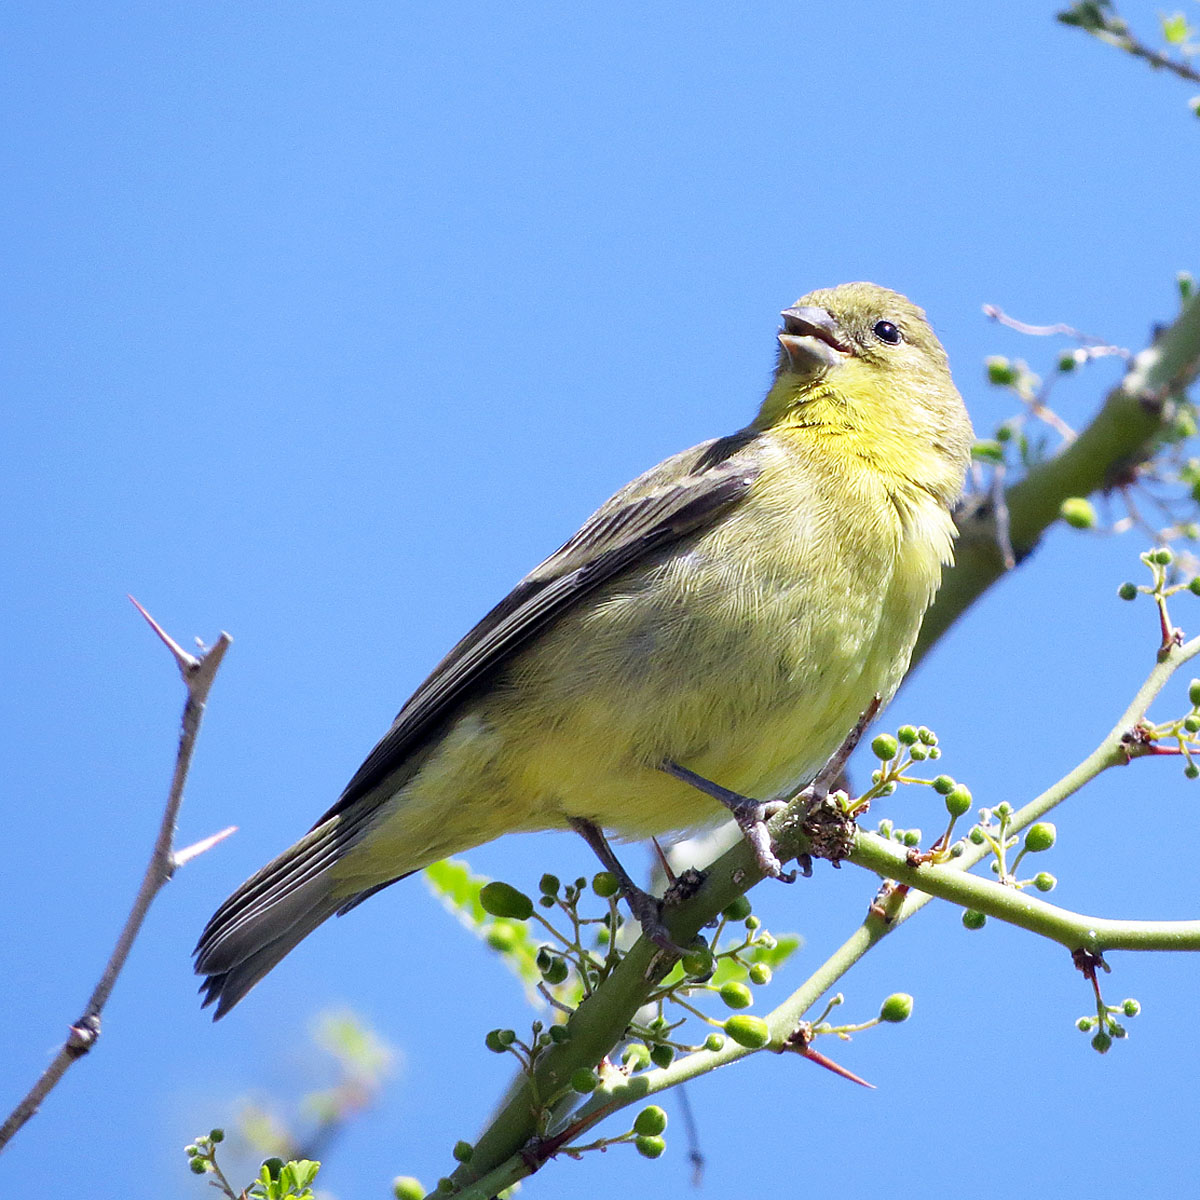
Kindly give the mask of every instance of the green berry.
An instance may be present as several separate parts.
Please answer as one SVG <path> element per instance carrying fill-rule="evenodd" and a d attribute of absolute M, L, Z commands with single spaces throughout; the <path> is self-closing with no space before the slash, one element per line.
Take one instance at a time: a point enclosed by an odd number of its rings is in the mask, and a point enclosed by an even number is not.
<path fill-rule="evenodd" d="M 681 960 L 681 966 L 685 973 L 692 978 L 705 979 L 712 975 L 715 967 L 714 957 L 710 949 L 705 944 L 690 949 Z"/>
<path fill-rule="evenodd" d="M 906 847 L 917 847 L 921 844 L 922 831 L 919 829 L 913 829 L 905 832 L 903 842 Z"/>
<path fill-rule="evenodd" d="M 918 740 L 917 730 L 914 726 L 905 724 L 899 727 L 896 735 L 899 742 L 904 745 L 910 746 Z"/>
<path fill-rule="evenodd" d="M 751 903 L 747 897 L 743 895 L 738 897 L 723 909 L 722 915 L 730 921 L 743 921 L 751 915 L 752 908 Z"/>
<path fill-rule="evenodd" d="M 986 359 L 986 368 L 987 378 L 990 383 L 1000 386 L 1010 386 L 1018 380 L 1018 371 L 1008 358 L 1001 356 L 991 356 Z"/>
<path fill-rule="evenodd" d="M 1025 842 L 1025 849 L 1031 853 L 1043 852 L 1049 849 L 1056 843 L 1056 826 L 1050 822 L 1038 822 L 1031 826 L 1026 833 Z"/>
<path fill-rule="evenodd" d="M 666 1147 L 665 1142 L 661 1137 L 653 1136 L 637 1136 L 634 1141 L 635 1148 L 639 1154 L 648 1159 L 656 1159 L 664 1153 Z"/>
<path fill-rule="evenodd" d="M 704 1044 L 704 1048 L 711 1053 L 716 1053 L 722 1050 L 726 1044 L 726 1040 L 724 1036 L 715 1032 L 709 1034 L 706 1038 Z"/>
<path fill-rule="evenodd" d="M 1061 503 L 1059 512 L 1062 519 L 1070 526 L 1077 529 L 1093 529 L 1097 524 L 1097 515 L 1094 508 L 1086 498 L 1080 497 L 1071 497 L 1066 499 Z"/>
<path fill-rule="evenodd" d="M 484 911 L 495 917 L 519 920 L 527 920 L 533 913 L 533 902 L 528 896 L 505 882 L 494 881 L 481 888 L 479 899 Z"/>
<path fill-rule="evenodd" d="M 897 1023 L 905 1021 L 911 1016 L 914 1002 L 912 995 L 904 993 L 895 993 L 886 998 L 881 1007 L 879 1017 L 882 1022 Z"/>
<path fill-rule="evenodd" d="M 516 1040 L 515 1030 L 507 1029 L 494 1029 L 485 1036 L 485 1047 L 495 1053 L 504 1053 Z"/>
<path fill-rule="evenodd" d="M 439 1179 L 436 1189 L 437 1194 L 450 1195 L 457 1191 L 458 1187 L 450 1177 L 444 1177 Z"/>
<path fill-rule="evenodd" d="M 426 1189 L 418 1180 L 410 1176 L 398 1176 L 393 1181 L 392 1187 L 394 1200 L 423 1200 L 426 1194 Z"/>
<path fill-rule="evenodd" d="M 1200 595 L 1200 576 L 1194 576 L 1188 583 L 1188 590 L 1194 595 Z"/>
<path fill-rule="evenodd" d="M 206 1173 L 209 1169 L 207 1161 L 199 1158 L 192 1158 L 189 1164 L 190 1170 L 197 1175 Z"/>
<path fill-rule="evenodd" d="M 1124 1001 L 1122 1005 L 1122 1011 L 1125 1016 L 1130 1018 L 1135 1017 L 1141 1013 L 1140 1003 L 1136 999 L 1130 998 Z"/>
<path fill-rule="evenodd" d="M 550 1026 L 547 1031 L 547 1035 L 550 1041 L 555 1044 L 563 1044 L 569 1041 L 571 1037 L 570 1031 L 565 1024 L 555 1024 Z"/>
<path fill-rule="evenodd" d="M 883 733 L 874 738 L 871 744 L 872 753 L 881 761 L 888 761 L 895 757 L 899 750 L 899 744 L 896 738 L 890 734 Z"/>
<path fill-rule="evenodd" d="M 569 1079 L 569 1084 L 573 1091 L 582 1094 L 591 1094 L 599 1085 L 599 1077 L 595 1071 L 585 1067 L 581 1067 L 572 1072 Z"/>
<path fill-rule="evenodd" d="M 1165 566 L 1169 565 L 1173 562 L 1174 556 L 1171 550 L 1166 547 L 1161 547 L 1151 552 L 1151 561 L 1159 565 Z"/>
<path fill-rule="evenodd" d="M 1091 1031 L 1094 1027 L 1096 1023 L 1096 1018 L 1085 1016 L 1079 1018 L 1076 1023 L 1076 1028 L 1080 1031 L 1086 1033 Z"/>
<path fill-rule="evenodd" d="M 453 1156 L 459 1163 L 466 1163 L 470 1161 L 474 1151 L 472 1144 L 464 1140 L 459 1140 L 452 1149 Z"/>
<path fill-rule="evenodd" d="M 1138 590 L 1136 585 L 1130 581 L 1126 581 L 1121 584 L 1118 589 L 1118 595 L 1122 600 L 1131 601 L 1135 599 L 1138 594 Z"/>
<path fill-rule="evenodd" d="M 727 1018 L 723 1025 L 726 1034 L 737 1044 L 750 1049 L 758 1049 L 767 1045 L 770 1039 L 769 1030 L 765 1021 L 760 1018 L 744 1014 L 739 1014 Z"/>
<path fill-rule="evenodd" d="M 225 1135 L 223 1129 L 219 1128 L 213 1128 L 209 1134 L 209 1140 L 215 1144 L 219 1144 L 224 1141 Z"/>
<path fill-rule="evenodd" d="M 598 897 L 606 899 L 617 895 L 620 889 L 620 885 L 616 876 L 612 872 L 602 871 L 593 876 L 592 889 Z"/>
<path fill-rule="evenodd" d="M 626 1047 L 622 1054 L 622 1062 L 632 1072 L 649 1066 L 651 1061 L 651 1051 L 644 1043 L 636 1042 Z"/>
<path fill-rule="evenodd" d="M 748 977 L 751 983 L 760 986 L 768 984 L 772 977 L 772 972 L 770 967 L 764 963 L 754 963 L 749 968 L 748 973 Z"/>
<path fill-rule="evenodd" d="M 1200 715 L 1190 714 L 1184 721 L 1184 727 L 1187 732 L 1194 733 L 1200 731 Z"/>
<path fill-rule="evenodd" d="M 560 891 L 561 885 L 560 880 L 552 874 L 547 873 L 542 876 L 539 882 L 539 889 L 544 896 L 549 897 L 556 897 Z"/>
<path fill-rule="evenodd" d="M 1076 358 L 1078 351 L 1063 351 L 1060 355 L 1058 361 L 1058 368 L 1061 373 L 1069 373 L 1075 370 L 1078 365 L 1080 360 Z"/>
<path fill-rule="evenodd" d="M 945 807 L 950 815 L 955 818 L 961 817 L 971 808 L 973 801 L 971 791 L 962 784 L 955 784 L 951 790 L 944 797 Z"/>
<path fill-rule="evenodd" d="M 1109 1032 L 1114 1039 L 1125 1039 L 1128 1035 L 1127 1030 L 1119 1022 L 1110 1019 L 1109 1024 Z"/>
<path fill-rule="evenodd" d="M 1189 701 L 1194 708 L 1200 708 L 1200 679 L 1192 679 L 1189 684 L 1188 691 Z"/>
<path fill-rule="evenodd" d="M 985 839 L 985 835 L 983 831 L 979 826 L 975 826 L 969 832 L 968 837 L 971 842 L 976 845 L 980 845 L 984 843 Z"/>
<path fill-rule="evenodd" d="M 1189 763 L 1184 770 L 1185 777 L 1192 779 L 1200 777 L 1200 766 L 1198 766 L 1194 763 Z"/>
<path fill-rule="evenodd" d="M 752 995 L 748 987 L 738 981 L 729 981 L 721 987 L 719 993 L 722 1000 L 728 1007 L 735 1009 L 743 1009 L 751 1006 L 753 1002 Z"/>
<path fill-rule="evenodd" d="M 969 930 L 977 930 L 982 928 L 985 924 L 987 919 L 985 914 L 977 910 L 972 909 L 968 909 L 963 912 L 962 919 L 962 924 Z"/>
<path fill-rule="evenodd" d="M 936 745 L 938 741 L 937 735 L 927 727 L 921 726 L 917 730 L 919 742 L 929 746 Z"/>
<path fill-rule="evenodd" d="M 673 1047 L 665 1043 L 657 1043 L 650 1048 L 650 1058 L 655 1066 L 661 1069 L 669 1067 L 675 1058 L 675 1051 Z"/>
<path fill-rule="evenodd" d="M 761 919 L 752 914 L 745 918 L 744 925 L 747 931 L 753 932 L 761 927 Z"/>
<path fill-rule="evenodd" d="M 914 744 L 909 751 L 910 757 L 915 761 L 925 761 L 929 755 L 929 750 L 926 746 L 919 744 Z"/>
<path fill-rule="evenodd" d="M 1106 1053 L 1111 1047 L 1112 1043 L 1112 1039 L 1109 1034 L 1102 1030 L 1095 1033 L 1091 1040 L 1091 1045 L 1098 1053 L 1102 1054 Z"/>
<path fill-rule="evenodd" d="M 645 1136 L 657 1136 L 662 1134 L 667 1126 L 668 1120 L 667 1115 L 663 1109 L 656 1105 L 651 1105 L 640 1111 L 634 1120 L 633 1129 L 635 1133 Z"/>
<path fill-rule="evenodd" d="M 938 776 L 932 781 L 931 786 L 936 793 L 944 796 L 953 791 L 956 785 L 956 781 L 948 775 L 943 774 Z"/>
<path fill-rule="evenodd" d="M 1048 872 L 1040 872 L 1034 877 L 1033 884 L 1037 891 L 1045 893 L 1053 890 L 1057 883 L 1056 877 Z"/>
<path fill-rule="evenodd" d="M 562 957 L 551 956 L 549 962 L 543 967 L 538 963 L 542 975 L 548 985 L 557 985 L 565 982 L 569 974 L 569 968 L 567 962 Z"/>

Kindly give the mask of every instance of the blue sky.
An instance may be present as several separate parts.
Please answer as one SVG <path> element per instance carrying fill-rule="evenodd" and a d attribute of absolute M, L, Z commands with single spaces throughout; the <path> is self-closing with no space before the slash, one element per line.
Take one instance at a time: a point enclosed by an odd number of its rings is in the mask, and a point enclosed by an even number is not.
<path fill-rule="evenodd" d="M 207 1194 L 184 1169 L 181 1146 L 257 1090 L 307 1088 L 306 1031 L 319 1010 L 350 1004 L 401 1052 L 399 1071 L 380 1105 L 345 1134 L 321 1179 L 341 1198 L 381 1196 L 397 1172 L 435 1181 L 455 1140 L 475 1135 L 508 1073 L 481 1045 L 487 1028 L 528 1022 L 519 987 L 412 881 L 319 931 L 218 1027 L 198 1010 L 188 952 L 213 906 L 324 810 L 414 687 L 454 640 L 616 487 L 664 455 L 748 421 L 769 378 L 778 310 L 811 288 L 863 277 L 903 290 L 930 311 L 981 435 L 1010 411 L 981 375 L 985 354 L 1023 355 L 1048 368 L 1054 348 L 985 323 L 979 306 L 990 301 L 1029 321 L 1064 321 L 1136 349 L 1174 309 L 1173 273 L 1196 266 L 1197 125 L 1185 87 L 1054 23 L 1052 3 L 996 6 L 772 3 L 673 7 L 362 3 L 27 6 L 4 13 L 1 380 L 8 399 L 3 471 L 7 683 L 1 727 L 6 822 L 0 1108 L 16 1102 L 83 1005 L 141 876 L 169 775 L 181 694 L 172 666 L 123 598 L 131 591 L 181 640 L 229 629 L 236 640 L 214 692 L 179 831 L 183 843 L 236 823 L 239 835 L 181 872 L 159 900 L 106 1014 L 104 1036 L 0 1162 L 5 1195 L 57 1194 L 68 1185 L 133 1200 Z M 891 990 L 917 996 L 911 1023 L 857 1038 L 840 1057 L 879 1086 L 869 1094 L 801 1064 L 758 1058 L 692 1087 L 713 1196 L 766 1187 L 852 1197 L 930 1195 L 965 1178 L 980 1199 L 1037 1185 L 1060 1197 L 1177 1193 L 1193 1180 L 1196 960 L 1113 955 L 1110 995 L 1142 999 L 1130 1040 L 1101 1060 L 1072 1025 L 1089 998 L 1061 952 L 1013 930 L 965 934 L 954 911 L 935 905 L 846 980 L 848 1011 L 868 1016 Z M 1039 554 L 962 621 L 889 712 L 939 730 L 948 768 L 984 802 L 1023 801 L 1071 767 L 1105 733 L 1153 661 L 1154 613 L 1114 598 L 1143 543 L 1053 531 Z M 1174 765 L 1156 762 L 1105 779 L 1058 813 L 1058 903 L 1098 915 L 1183 918 L 1196 912 L 1184 839 L 1200 798 Z M 849 933 L 874 885 L 850 869 L 754 895 L 767 925 L 808 939 L 780 988 Z M 677 1119 L 666 1158 L 649 1164 L 627 1150 L 549 1167 L 525 1193 L 570 1198 L 614 1186 L 665 1197 L 692 1195 Z M 509 838 L 470 856 L 475 868 L 530 888 L 547 868 L 568 877 L 594 866 L 575 838 Z M 1055 393 L 1066 420 L 1083 424 L 1118 371 L 1105 362 Z M 939 818 L 927 793 L 896 799 L 897 823 L 933 828 Z M 1152 34 L 1156 10 L 1139 2 L 1125 15 Z"/>

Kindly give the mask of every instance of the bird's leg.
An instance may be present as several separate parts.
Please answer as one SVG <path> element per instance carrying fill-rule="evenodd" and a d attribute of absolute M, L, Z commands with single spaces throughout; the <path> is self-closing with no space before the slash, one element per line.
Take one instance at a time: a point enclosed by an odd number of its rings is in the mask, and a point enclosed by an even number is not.
<path fill-rule="evenodd" d="M 664 760 L 660 765 L 661 770 L 690 785 L 724 805 L 732 814 L 739 827 L 753 848 L 758 865 L 765 875 L 790 883 L 796 879 L 795 871 L 785 872 L 772 847 L 766 821 L 787 806 L 785 801 L 759 802 L 725 788 L 685 768 L 671 760 Z"/>
<path fill-rule="evenodd" d="M 674 942 L 661 916 L 662 905 L 660 900 L 635 884 L 616 856 L 599 826 L 584 818 L 569 818 L 570 826 L 580 834 L 592 849 L 604 867 L 617 878 L 632 913 L 641 926 L 643 934 L 662 949 L 681 957 L 686 952 Z"/>

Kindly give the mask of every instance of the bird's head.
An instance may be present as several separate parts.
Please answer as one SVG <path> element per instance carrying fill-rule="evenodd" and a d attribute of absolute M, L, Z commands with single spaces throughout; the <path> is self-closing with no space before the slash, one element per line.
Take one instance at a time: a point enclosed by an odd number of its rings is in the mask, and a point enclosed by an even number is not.
<path fill-rule="evenodd" d="M 970 423 L 950 373 L 947 355 L 921 309 L 904 296 L 875 284 L 859 282 L 810 292 L 782 312 L 783 327 L 778 336 L 779 355 L 773 383 L 754 424 L 759 430 L 796 424 L 842 438 L 863 456 L 911 477 L 919 484 L 951 501 L 961 487 L 973 436 Z"/>

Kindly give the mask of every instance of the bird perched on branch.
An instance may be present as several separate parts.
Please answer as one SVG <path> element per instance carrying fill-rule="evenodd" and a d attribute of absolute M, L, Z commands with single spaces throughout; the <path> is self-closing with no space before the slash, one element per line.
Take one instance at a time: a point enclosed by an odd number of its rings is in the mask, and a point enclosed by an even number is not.
<path fill-rule="evenodd" d="M 634 887 L 608 846 L 606 831 L 634 839 L 710 824 L 731 811 L 754 841 L 765 871 L 780 873 L 763 825 L 765 802 L 808 782 L 875 697 L 890 698 L 907 667 L 921 621 L 953 552 L 950 510 L 962 486 L 973 434 L 941 345 L 918 306 L 875 284 L 855 283 L 809 293 L 783 312 L 776 374 L 757 416 L 746 428 L 670 457 L 618 491 L 565 544 L 529 574 L 453 648 L 416 691 L 333 805 L 308 834 L 242 885 L 213 915 L 195 951 L 205 997 L 220 1017 L 314 928 L 390 884 L 441 858 L 512 832 L 575 828 L 617 874 L 646 933 L 669 946 L 655 899 Z"/>

